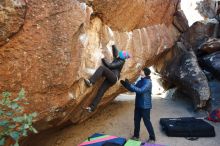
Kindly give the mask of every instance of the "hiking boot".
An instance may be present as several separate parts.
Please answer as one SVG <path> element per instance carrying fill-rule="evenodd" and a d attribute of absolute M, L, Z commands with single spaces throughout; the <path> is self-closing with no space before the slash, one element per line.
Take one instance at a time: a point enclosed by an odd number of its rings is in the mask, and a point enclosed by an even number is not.
<path fill-rule="evenodd" d="M 88 106 L 89 107 L 82 108 L 88 111 L 86 112 L 92 113 L 93 111 L 93 109 L 92 108 Z"/>
<path fill-rule="evenodd" d="M 137 141 L 139 141 L 139 137 L 133 136 L 129 139 L 131 139 Z"/>
<path fill-rule="evenodd" d="M 84 79 L 85 82 L 88 87 L 91 87 L 92 85 L 91 81 L 88 79 Z"/>
<path fill-rule="evenodd" d="M 155 142 L 155 139 L 150 138 L 145 142 L 152 144 L 156 143 Z"/>

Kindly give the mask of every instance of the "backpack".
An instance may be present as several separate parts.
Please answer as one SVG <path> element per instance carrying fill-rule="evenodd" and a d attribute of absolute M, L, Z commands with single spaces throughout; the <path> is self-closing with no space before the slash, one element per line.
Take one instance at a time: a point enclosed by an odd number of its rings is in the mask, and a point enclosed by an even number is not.
<path fill-rule="evenodd" d="M 213 110 L 210 114 L 209 112 L 209 117 L 208 115 L 207 120 L 215 122 L 220 122 L 220 109 L 217 109 Z"/>

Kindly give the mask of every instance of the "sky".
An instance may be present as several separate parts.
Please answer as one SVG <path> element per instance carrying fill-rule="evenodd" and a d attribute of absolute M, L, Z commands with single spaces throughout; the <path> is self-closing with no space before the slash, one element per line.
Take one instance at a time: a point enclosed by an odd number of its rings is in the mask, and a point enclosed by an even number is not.
<path fill-rule="evenodd" d="M 181 8 L 184 12 L 188 20 L 189 26 L 190 26 L 195 22 L 200 20 L 204 20 L 204 19 L 195 8 L 196 8 L 197 4 L 195 3 L 203 0 L 181 0 Z"/>

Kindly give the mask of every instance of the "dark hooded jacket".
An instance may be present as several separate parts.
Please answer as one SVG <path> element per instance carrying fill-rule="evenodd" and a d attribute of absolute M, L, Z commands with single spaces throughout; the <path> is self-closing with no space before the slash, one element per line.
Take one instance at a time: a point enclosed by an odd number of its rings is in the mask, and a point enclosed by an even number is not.
<path fill-rule="evenodd" d="M 103 64 L 107 67 L 113 72 L 114 72 L 114 73 L 117 77 L 119 79 L 121 71 L 125 62 L 125 60 L 118 57 L 118 50 L 115 45 L 112 45 L 113 60 L 110 64 L 107 60 L 103 59 L 102 60 Z"/>

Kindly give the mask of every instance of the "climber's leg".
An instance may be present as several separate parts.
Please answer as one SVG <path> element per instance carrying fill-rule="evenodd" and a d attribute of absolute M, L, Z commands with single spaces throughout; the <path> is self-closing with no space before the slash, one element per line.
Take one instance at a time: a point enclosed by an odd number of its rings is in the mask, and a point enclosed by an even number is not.
<path fill-rule="evenodd" d="M 89 86 L 92 86 L 90 85 L 95 84 L 98 79 L 103 76 L 106 77 L 107 80 L 109 80 L 109 82 L 115 83 L 117 80 L 117 78 L 115 74 L 108 68 L 104 66 L 100 66 L 96 71 L 90 78 L 89 80 L 87 79 L 85 79 L 85 83 Z"/>
<path fill-rule="evenodd" d="M 106 78 L 104 81 L 98 90 L 98 91 L 94 99 L 93 100 L 92 104 L 90 106 L 92 110 L 93 111 L 94 111 L 100 101 L 102 96 L 103 96 L 107 89 L 109 89 L 109 87 L 111 87 L 114 83 L 109 82 Z"/>

